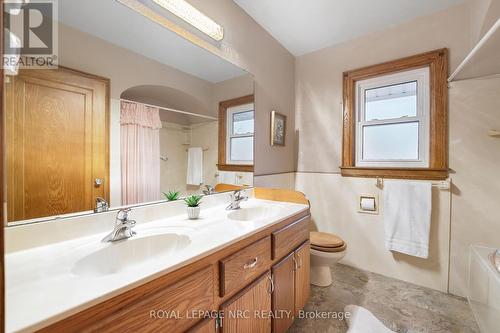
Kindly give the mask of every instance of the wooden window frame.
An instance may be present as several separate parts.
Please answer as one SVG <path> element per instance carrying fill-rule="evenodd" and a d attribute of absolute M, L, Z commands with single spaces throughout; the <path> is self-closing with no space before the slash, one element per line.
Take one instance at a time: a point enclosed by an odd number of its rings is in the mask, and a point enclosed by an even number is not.
<path fill-rule="evenodd" d="M 223 171 L 254 172 L 254 164 L 226 164 L 226 153 L 227 149 L 226 145 L 227 133 L 227 109 L 237 106 L 252 103 L 254 103 L 254 94 L 219 102 L 219 110 L 218 125 L 219 129 L 218 142 L 218 170 Z"/>
<path fill-rule="evenodd" d="M 444 48 L 396 60 L 343 73 L 343 133 L 342 156 L 341 175 L 349 177 L 377 177 L 411 179 L 445 180 L 448 176 L 448 105 L 447 96 L 448 50 Z M 417 168 L 391 167 L 362 167 L 356 166 L 356 90 L 356 83 L 363 80 L 394 73 L 415 69 L 429 67 L 430 80 L 430 100 L 429 151 L 429 167 Z"/>

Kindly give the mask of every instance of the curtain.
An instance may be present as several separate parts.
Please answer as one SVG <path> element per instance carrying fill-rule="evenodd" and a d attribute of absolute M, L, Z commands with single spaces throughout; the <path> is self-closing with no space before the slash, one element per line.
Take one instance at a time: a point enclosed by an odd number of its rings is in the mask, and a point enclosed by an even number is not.
<path fill-rule="evenodd" d="M 159 200 L 160 198 L 160 148 L 159 129 L 162 127 L 159 115 L 159 109 L 136 103 L 121 101 L 121 114 L 120 118 L 121 132 L 122 204 L 127 205 Z"/>

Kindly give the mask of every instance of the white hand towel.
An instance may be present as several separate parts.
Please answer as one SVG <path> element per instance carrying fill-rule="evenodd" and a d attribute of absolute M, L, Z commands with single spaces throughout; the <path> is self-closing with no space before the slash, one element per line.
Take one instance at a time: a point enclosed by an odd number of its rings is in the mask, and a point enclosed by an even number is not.
<path fill-rule="evenodd" d="M 198 186 L 203 183 L 203 148 L 199 147 L 188 148 L 188 155 L 187 178 L 187 185 L 193 185 Z"/>
<path fill-rule="evenodd" d="M 428 258 L 429 238 L 430 232 L 432 201 L 432 183 L 425 182 L 386 181 L 384 185 L 384 215 L 385 237 L 385 245 L 386 249 L 403 253 L 422 258 Z"/>

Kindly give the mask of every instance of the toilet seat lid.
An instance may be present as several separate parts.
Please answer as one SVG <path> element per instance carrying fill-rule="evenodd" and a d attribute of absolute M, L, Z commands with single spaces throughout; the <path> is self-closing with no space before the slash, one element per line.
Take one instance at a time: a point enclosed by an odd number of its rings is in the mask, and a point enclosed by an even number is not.
<path fill-rule="evenodd" d="M 345 251 L 347 247 L 347 245 L 345 242 L 342 246 L 336 247 L 322 247 L 314 245 L 311 245 L 311 249 L 318 251 L 330 253 L 333 253 Z"/>
<path fill-rule="evenodd" d="M 310 232 L 310 239 L 311 245 L 318 247 L 325 248 L 336 248 L 341 247 L 343 246 L 345 242 L 338 236 L 334 234 L 330 233 L 322 232 Z"/>

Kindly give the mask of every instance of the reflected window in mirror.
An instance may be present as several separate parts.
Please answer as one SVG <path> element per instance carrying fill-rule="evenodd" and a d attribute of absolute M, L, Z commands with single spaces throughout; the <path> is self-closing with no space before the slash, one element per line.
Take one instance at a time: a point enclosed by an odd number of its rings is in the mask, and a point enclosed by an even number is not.
<path fill-rule="evenodd" d="M 253 150 L 254 128 L 254 107 L 253 103 L 243 105 L 229 108 L 227 111 L 227 132 L 226 147 L 229 147 L 226 152 L 226 164 L 251 165 L 253 164 Z"/>
<path fill-rule="evenodd" d="M 253 171 L 254 155 L 254 95 L 245 96 L 220 102 L 219 107 L 219 158 L 218 169 L 224 171 L 236 171 L 249 172 Z"/>

